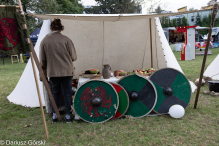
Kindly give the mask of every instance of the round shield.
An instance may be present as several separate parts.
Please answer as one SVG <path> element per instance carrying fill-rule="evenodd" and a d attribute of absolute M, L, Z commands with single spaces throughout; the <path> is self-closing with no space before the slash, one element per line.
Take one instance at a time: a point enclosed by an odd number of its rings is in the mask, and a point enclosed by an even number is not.
<path fill-rule="evenodd" d="M 82 120 L 92 123 L 101 123 L 106 121 L 112 118 L 115 114 L 118 108 L 119 103 L 118 96 L 117 92 L 116 91 L 111 84 L 104 81 L 98 80 L 91 80 L 86 82 L 82 85 L 80 87 L 77 91 L 74 99 L 73 104 L 75 111 Z"/>
<path fill-rule="evenodd" d="M 186 77 L 180 72 L 177 70 L 170 68 L 163 68 L 165 69 L 161 69 L 155 72 L 151 75 L 150 79 L 153 83 L 156 88 L 157 92 L 157 96 L 158 96 L 156 105 L 155 106 L 154 111 L 160 114 L 167 114 L 169 110 L 169 108 L 173 105 L 178 104 L 184 107 L 185 108 L 187 107 L 190 101 L 191 95 L 191 89 L 190 84 Z"/>
<path fill-rule="evenodd" d="M 117 119 L 123 116 L 126 112 L 129 106 L 129 100 L 128 95 L 124 88 L 120 85 L 116 83 L 111 83 L 116 90 L 117 93 L 119 97 L 119 106 L 117 111 L 113 118 L 113 119 Z"/>
<path fill-rule="evenodd" d="M 142 76 L 134 74 L 134 75 L 125 76 L 117 82 L 124 87 L 129 96 L 129 107 L 125 115 L 128 115 L 133 117 L 136 118 L 142 117 L 150 113 L 153 109 L 156 103 L 157 99 L 157 95 L 156 90 L 154 86 L 151 81 Z"/>

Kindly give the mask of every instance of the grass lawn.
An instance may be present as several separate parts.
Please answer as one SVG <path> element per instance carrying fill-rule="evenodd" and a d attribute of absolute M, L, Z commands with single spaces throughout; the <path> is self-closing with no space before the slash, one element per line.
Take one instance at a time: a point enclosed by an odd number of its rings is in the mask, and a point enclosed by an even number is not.
<path fill-rule="evenodd" d="M 181 119 L 174 119 L 168 116 L 145 117 L 138 119 L 126 119 L 126 118 L 115 120 L 111 120 L 101 124 L 92 124 L 81 121 L 75 121 L 72 123 L 68 124 L 60 122 L 55 124 L 51 124 L 51 116 L 46 114 L 45 115 L 50 139 L 46 141 L 46 145 L 116 145 L 199 145 L 197 146 L 204 145 L 219 145 L 219 97 L 214 97 L 206 95 L 203 95 L 203 90 L 208 90 L 207 86 L 202 87 L 198 105 L 198 109 L 193 109 L 194 101 L 196 92 L 192 94 L 192 98 L 190 104 L 186 110 L 185 116 Z M 18 64 L 16 63 L 12 65 L 8 57 L 6 60 L 6 65 L 2 66 L 2 58 L 0 61 L 0 139 L 3 140 L 19 141 L 36 140 L 36 141 L 45 140 L 45 136 L 43 124 L 41 117 L 40 108 L 27 108 L 9 103 L 7 96 L 12 92 L 18 81 L 24 69 L 26 64 Z M 180 61 L 180 52 L 174 52 L 175 55 L 188 79 L 192 81 L 199 77 L 203 56 L 197 56 L 196 60 L 188 61 Z M 212 54 L 207 57 L 206 68 L 219 53 L 219 48 L 212 49 Z M 32 124 L 30 127 L 24 128 L 24 125 Z"/>

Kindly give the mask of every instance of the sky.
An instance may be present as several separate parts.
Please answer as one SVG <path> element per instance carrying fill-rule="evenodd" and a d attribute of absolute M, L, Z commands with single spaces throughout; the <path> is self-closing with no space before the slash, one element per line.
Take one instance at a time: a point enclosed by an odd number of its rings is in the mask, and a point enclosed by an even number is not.
<path fill-rule="evenodd" d="M 187 9 L 194 7 L 192 8 L 200 10 L 199 9 L 203 6 L 207 6 L 207 2 L 208 4 L 209 0 L 160 0 L 163 5 L 161 5 L 161 7 L 162 9 L 174 12 L 177 12 L 178 7 L 179 8 L 183 8 L 181 7 L 187 6 Z M 82 0 L 80 1 L 84 4 L 82 5 L 94 5 L 96 4 L 95 0 Z M 146 13 L 146 7 L 144 11 L 143 9 L 143 13 Z M 158 0 L 153 0 L 156 1 Z"/>

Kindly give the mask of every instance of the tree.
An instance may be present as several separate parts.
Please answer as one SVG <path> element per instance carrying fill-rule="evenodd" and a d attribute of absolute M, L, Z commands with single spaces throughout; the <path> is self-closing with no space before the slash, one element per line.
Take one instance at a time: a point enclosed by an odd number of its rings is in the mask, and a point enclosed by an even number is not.
<path fill-rule="evenodd" d="M 161 24 L 163 28 L 170 27 L 185 26 L 189 26 L 188 21 L 187 23 L 187 18 L 183 17 L 181 21 L 181 18 L 177 18 L 170 20 L 170 19 L 166 17 L 165 19 L 165 23 L 164 24 L 164 19 L 161 19 Z"/>
<path fill-rule="evenodd" d="M 178 25 L 176 17 L 175 19 L 172 19 L 171 23 L 172 21 L 172 27 L 177 27 Z"/>
<path fill-rule="evenodd" d="M 30 12 L 30 13 L 32 12 L 40 14 L 52 14 L 61 13 L 58 11 L 60 6 L 58 4 L 55 0 L 22 0 L 23 11 L 27 13 Z M 33 18 L 31 17 L 26 16 L 26 23 L 30 33 L 31 34 L 36 28 L 40 28 L 42 25 L 43 20 Z"/>
<path fill-rule="evenodd" d="M 198 26 L 202 26 L 202 24 L 201 17 L 199 13 L 198 12 L 196 16 L 196 20 L 195 24 Z"/>
<path fill-rule="evenodd" d="M 86 14 L 100 14 L 101 13 L 100 8 L 99 6 L 91 6 L 93 7 L 88 7 L 84 9 L 84 10 Z"/>
<path fill-rule="evenodd" d="M 167 3 L 165 1 L 157 0 L 144 0 L 144 6 L 146 9 L 147 13 L 152 13 L 155 11 L 155 7 L 156 9 L 159 5 L 160 8 L 166 8 L 167 7 Z"/>
<path fill-rule="evenodd" d="M 161 17 L 160 21 L 163 28 L 169 27 L 173 27 L 172 24 L 171 20 L 167 17 Z"/>
<path fill-rule="evenodd" d="M 22 4 L 23 10 L 24 12 L 29 13 L 27 12 L 34 13 L 32 12 L 39 14 L 54 14 L 73 13 L 71 14 L 79 13 L 79 14 L 83 13 L 83 10 L 84 8 L 81 3 L 78 3 L 82 0 L 22 0 Z M 41 20 L 26 16 L 26 23 L 29 30 L 30 34 L 38 27 L 38 28 L 41 27 L 42 23 L 42 20 Z M 2 0 L 1 3 L 2 4 L 7 5 L 18 5 L 16 1 L 14 0 Z"/>
<path fill-rule="evenodd" d="M 95 0 L 99 6 L 91 7 L 92 8 L 87 8 L 85 9 L 85 13 L 87 13 L 92 14 L 90 13 L 97 14 L 110 14 L 133 13 L 140 13 L 142 9 L 140 5 L 143 0 Z"/>
<path fill-rule="evenodd" d="M 78 2 L 82 1 L 80 0 L 56 0 L 59 6 L 59 9 L 60 13 L 67 14 L 79 14 L 83 13 L 84 8 L 82 4 Z"/>
<path fill-rule="evenodd" d="M 192 8 L 189 8 L 189 11 L 194 11 L 195 10 L 193 6 Z"/>
<path fill-rule="evenodd" d="M 0 3 L 0 5 L 15 5 L 16 4 L 14 0 L 1 0 Z"/>
<path fill-rule="evenodd" d="M 159 5 L 156 10 L 155 8 L 155 13 L 159 14 L 163 11 Z"/>
<path fill-rule="evenodd" d="M 184 18 L 178 18 L 180 19 L 179 21 L 179 23 L 180 21 L 179 26 L 189 26 L 188 22 L 186 17 L 182 17 Z M 181 21 L 181 19 L 182 19 L 182 20 Z"/>

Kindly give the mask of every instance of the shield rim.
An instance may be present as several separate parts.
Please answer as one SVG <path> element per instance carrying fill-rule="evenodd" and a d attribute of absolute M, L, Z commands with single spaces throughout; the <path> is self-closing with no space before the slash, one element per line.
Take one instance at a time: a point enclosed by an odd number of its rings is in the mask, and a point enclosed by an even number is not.
<path fill-rule="evenodd" d="M 78 115 L 76 111 L 74 105 L 75 101 L 75 97 L 74 96 L 73 103 L 73 107 L 74 109 L 73 109 L 80 119 L 81 119 L 86 122 L 91 123 L 103 123 L 111 119 L 112 119 L 113 115 L 114 116 L 118 109 L 119 104 L 119 100 L 118 95 L 114 87 L 108 82 L 98 79 L 91 79 L 93 80 L 89 80 L 83 83 L 77 90 L 75 94 L 76 95 L 80 88 L 85 84 L 89 82 L 95 81 L 99 81 L 104 82 L 111 86 L 115 93 L 116 93 L 117 99 L 117 106 L 115 112 L 112 116 L 105 120 L 101 122 L 91 122 L 86 120 L 80 117 L 82 116 Z"/>
<path fill-rule="evenodd" d="M 123 114 L 119 117 L 118 118 L 114 118 L 114 117 L 113 115 L 112 120 L 115 120 L 123 117 L 124 116 L 127 111 L 129 107 L 129 97 L 125 89 L 119 84 L 114 82 L 109 82 L 112 84 L 119 85 L 125 92 L 127 97 L 127 101 L 128 101 L 127 107 L 124 113 L 124 114 Z M 119 96 L 118 95 L 118 97 L 119 97 Z M 118 107 L 119 109 L 119 106 Z M 116 113 L 115 112 L 115 114 L 116 114 Z"/>
<path fill-rule="evenodd" d="M 117 81 L 118 85 L 120 81 L 125 78 L 129 76 L 137 75 L 138 76 L 142 78 L 147 80 L 152 86 L 155 92 L 155 101 L 153 106 L 150 110 L 149 112 L 148 112 L 144 115 L 137 117 L 132 117 L 135 118 L 141 118 L 147 116 L 150 112 L 151 114 L 151 110 L 152 112 L 157 102 L 157 91 L 153 83 L 151 82 L 153 81 L 151 81 L 144 76 L 143 76 L 139 74 L 135 73 L 135 74 L 128 75 L 123 77 L 119 80 Z M 132 116 L 130 115 L 124 115 L 127 116 Z"/>
<path fill-rule="evenodd" d="M 189 84 L 191 93 L 189 103 L 188 103 L 186 108 L 185 109 L 188 107 L 191 101 L 192 94 L 192 90 L 191 85 L 189 81 L 185 75 L 184 75 L 185 74 L 180 71 L 174 68 L 168 67 L 164 68 L 162 68 L 158 70 L 155 72 L 153 72 L 149 78 L 150 79 L 153 75 L 155 73 L 158 71 L 165 69 L 172 69 L 178 71 L 180 73 L 185 77 Z M 163 116 L 168 115 L 170 114 L 168 113 L 159 113 L 154 110 L 153 111 L 159 115 L 165 115 Z M 151 82 L 152 82 L 152 81 L 151 80 Z"/>

